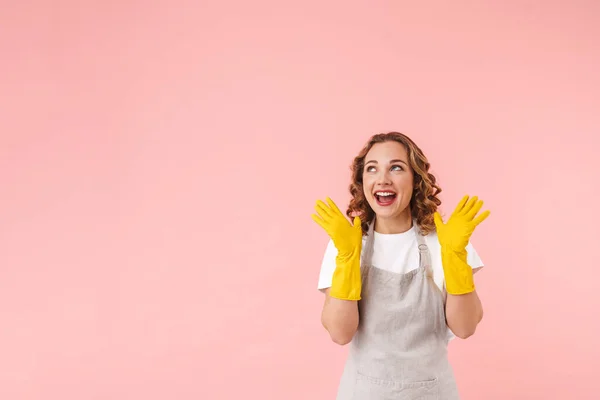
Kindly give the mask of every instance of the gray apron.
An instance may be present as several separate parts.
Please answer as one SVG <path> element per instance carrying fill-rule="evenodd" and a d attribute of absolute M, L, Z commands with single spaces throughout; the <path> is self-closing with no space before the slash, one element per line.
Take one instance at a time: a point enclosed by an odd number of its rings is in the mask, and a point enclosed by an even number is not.
<path fill-rule="evenodd" d="M 458 400 L 459 396 L 452 369 L 447 356 L 446 326 L 443 295 L 432 279 L 431 257 L 424 238 L 415 225 L 420 256 L 419 267 L 403 275 L 380 269 L 372 265 L 374 222 L 370 224 L 361 265 L 362 285 L 361 299 L 358 303 L 359 313 L 359 327 L 350 344 L 349 353 L 338 390 L 337 400 Z"/>

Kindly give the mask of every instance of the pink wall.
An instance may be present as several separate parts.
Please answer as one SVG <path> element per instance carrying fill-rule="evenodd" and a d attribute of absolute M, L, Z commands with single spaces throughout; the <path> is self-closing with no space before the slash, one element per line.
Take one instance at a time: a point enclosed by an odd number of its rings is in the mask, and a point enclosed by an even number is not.
<path fill-rule="evenodd" d="M 319 265 L 328 238 L 310 218 L 315 199 L 331 196 L 341 204 L 346 202 L 350 160 L 372 133 L 395 129 L 409 134 L 425 149 L 441 182 L 446 211 L 465 193 L 481 195 L 493 214 L 478 230 L 473 240 L 487 266 L 476 278 L 486 315 L 475 337 L 451 342 L 451 354 L 463 399 L 596 399 L 600 353 L 598 320 L 598 155 L 593 137 L 600 129 L 599 2 L 569 2 L 426 2 L 342 1 L 314 2 L 86 2 L 12 2 L 2 5 L 0 94 L 0 400 L 142 399 L 236 399 L 255 394 L 264 399 L 333 399 L 346 349 L 332 344 L 319 322 L 322 297 L 316 290 Z"/>

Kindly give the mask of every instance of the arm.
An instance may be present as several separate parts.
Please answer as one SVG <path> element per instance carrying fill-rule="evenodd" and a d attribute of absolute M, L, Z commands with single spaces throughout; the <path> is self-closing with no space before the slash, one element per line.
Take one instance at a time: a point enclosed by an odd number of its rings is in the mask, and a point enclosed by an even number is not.
<path fill-rule="evenodd" d="M 445 309 L 447 322 L 448 326 L 455 335 L 461 339 L 465 339 L 474 334 L 477 326 L 482 319 L 483 315 L 483 310 L 481 302 L 476 291 L 461 295 L 456 295 L 448 294 Z"/>
<path fill-rule="evenodd" d="M 358 216 L 353 219 L 353 224 L 349 222 L 332 200 L 328 198 L 326 204 L 321 201 L 317 201 L 316 210 L 318 215 L 313 214 L 312 218 L 331 236 L 331 242 L 335 248 L 335 264 L 330 287 L 325 290 L 325 301 L 321 315 L 321 322 L 330 335 L 331 339 L 337 344 L 344 345 L 351 341 L 358 326 L 358 301 L 361 297 L 361 273 L 360 268 L 362 241 L 362 234 L 361 221 Z"/>
<path fill-rule="evenodd" d="M 476 227 L 489 216 L 490 212 L 486 211 L 475 217 L 484 203 L 476 197 L 464 196 L 457 206 L 447 223 L 443 222 L 438 212 L 433 215 L 441 247 L 441 255 L 447 294 L 445 311 L 447 325 L 456 336 L 465 339 L 474 334 L 475 330 L 483 315 L 482 305 L 475 288 L 473 276 L 476 271 L 467 263 L 469 239 Z"/>
<path fill-rule="evenodd" d="M 330 288 L 325 290 L 325 300 L 322 311 L 321 320 L 323 326 L 328 331 L 331 338 L 334 342 L 340 345 L 345 345 L 351 341 L 358 327 L 359 316 L 357 302 L 353 300 L 342 300 L 329 296 Z"/>

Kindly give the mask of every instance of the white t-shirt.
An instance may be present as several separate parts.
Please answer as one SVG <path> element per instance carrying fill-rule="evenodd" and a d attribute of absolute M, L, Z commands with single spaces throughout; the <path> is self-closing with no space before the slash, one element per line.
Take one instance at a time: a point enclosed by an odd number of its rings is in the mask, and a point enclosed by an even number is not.
<path fill-rule="evenodd" d="M 378 268 L 397 273 L 406 273 L 419 267 L 419 250 L 414 225 L 408 231 L 397 234 L 383 234 L 373 231 L 374 236 L 372 264 Z M 440 290 L 444 290 L 444 274 L 441 259 L 441 250 L 436 231 L 429 233 L 425 238 L 431 257 L 434 281 Z M 336 265 L 337 250 L 334 245 L 332 240 L 329 240 L 322 262 L 317 289 L 323 291 L 331 286 L 332 278 Z M 483 263 L 472 244 L 470 242 L 467 247 L 467 262 L 474 269 L 484 267 Z M 449 340 L 455 337 L 449 328 L 448 335 Z M 363 235 L 363 250 L 367 238 Z M 361 256 L 361 261 L 364 255 L 364 250 Z"/>

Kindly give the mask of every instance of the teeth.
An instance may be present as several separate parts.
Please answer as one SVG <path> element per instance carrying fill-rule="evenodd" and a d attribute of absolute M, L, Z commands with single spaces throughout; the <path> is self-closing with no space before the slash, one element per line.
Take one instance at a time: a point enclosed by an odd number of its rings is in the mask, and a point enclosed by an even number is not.
<path fill-rule="evenodd" d="M 376 192 L 375 194 L 379 196 L 391 196 L 395 194 L 391 192 L 390 192 Z"/>

